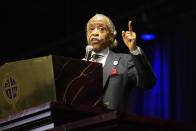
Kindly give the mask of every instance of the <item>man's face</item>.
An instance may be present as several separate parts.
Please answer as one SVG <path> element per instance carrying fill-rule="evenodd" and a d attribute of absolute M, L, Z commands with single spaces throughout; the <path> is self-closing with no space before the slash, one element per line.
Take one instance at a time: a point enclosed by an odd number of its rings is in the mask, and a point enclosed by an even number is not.
<path fill-rule="evenodd" d="M 104 17 L 100 16 L 96 16 L 92 18 L 91 18 L 87 26 L 87 38 L 88 44 L 93 46 L 93 50 L 96 52 L 98 52 L 103 49 L 109 46 L 110 33 L 108 28 L 107 25 L 107 19 Z"/>

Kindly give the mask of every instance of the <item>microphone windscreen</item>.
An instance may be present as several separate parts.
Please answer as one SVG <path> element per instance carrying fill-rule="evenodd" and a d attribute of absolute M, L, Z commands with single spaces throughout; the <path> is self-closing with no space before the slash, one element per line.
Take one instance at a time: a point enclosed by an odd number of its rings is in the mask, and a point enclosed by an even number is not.
<path fill-rule="evenodd" d="M 86 51 L 92 51 L 93 50 L 93 46 L 91 45 L 87 45 L 86 47 Z"/>

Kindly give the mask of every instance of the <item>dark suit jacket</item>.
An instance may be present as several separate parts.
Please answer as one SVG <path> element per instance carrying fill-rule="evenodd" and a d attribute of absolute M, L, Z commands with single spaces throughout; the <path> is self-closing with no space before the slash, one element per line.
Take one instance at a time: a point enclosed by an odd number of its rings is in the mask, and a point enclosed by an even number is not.
<path fill-rule="evenodd" d="M 115 109 L 123 112 L 127 112 L 128 110 L 128 98 L 131 87 L 132 88 L 150 89 L 153 88 L 156 82 L 156 77 L 151 67 L 151 66 L 144 55 L 145 54 L 139 55 L 126 54 L 118 53 L 114 53 L 114 52 L 110 50 L 105 65 L 103 69 L 103 86 L 105 90 L 105 93 L 103 101 L 108 108 L 111 109 Z M 112 68 L 114 69 L 118 72 L 116 75 L 110 76 Z M 118 61 L 118 62 L 117 66 L 115 62 L 114 61 Z"/>

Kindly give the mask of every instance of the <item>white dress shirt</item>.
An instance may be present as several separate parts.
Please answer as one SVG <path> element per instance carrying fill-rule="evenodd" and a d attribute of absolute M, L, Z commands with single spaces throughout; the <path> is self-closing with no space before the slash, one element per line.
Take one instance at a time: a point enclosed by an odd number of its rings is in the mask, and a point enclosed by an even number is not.
<path fill-rule="evenodd" d="M 107 57 L 109 53 L 109 48 L 106 48 L 102 50 L 98 53 L 94 53 L 96 52 L 92 51 L 92 55 L 95 54 L 103 56 L 104 57 L 97 58 L 96 61 L 97 62 L 102 64 L 102 67 L 104 67 L 106 60 Z"/>

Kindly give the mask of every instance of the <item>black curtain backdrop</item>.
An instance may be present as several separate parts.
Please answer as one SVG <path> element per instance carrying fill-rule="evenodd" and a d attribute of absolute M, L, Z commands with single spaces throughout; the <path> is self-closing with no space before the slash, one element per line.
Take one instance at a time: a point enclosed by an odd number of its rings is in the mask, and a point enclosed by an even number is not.
<path fill-rule="evenodd" d="M 195 79 L 194 75 L 195 69 L 194 63 L 195 57 L 194 59 L 196 40 L 196 15 L 191 14 L 187 14 L 184 16 L 179 16 L 175 18 L 169 20 L 161 21 L 159 27 L 156 32 L 157 39 L 153 41 L 143 42 L 141 45 L 146 54 L 150 61 L 158 78 L 158 82 L 156 86 L 153 90 L 144 92 L 136 89 L 132 92 L 130 99 L 129 112 L 133 113 L 155 117 L 156 117 L 187 122 L 196 122 L 196 99 L 195 101 L 196 96 L 195 83 L 194 84 Z M 158 68 L 155 67 L 157 63 L 158 63 Z M 158 57 L 156 56 L 158 51 Z"/>

